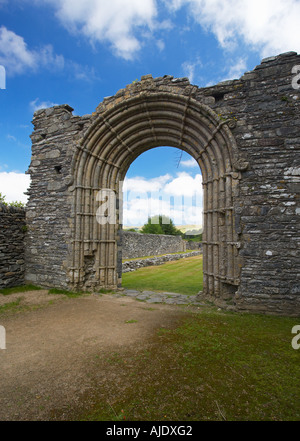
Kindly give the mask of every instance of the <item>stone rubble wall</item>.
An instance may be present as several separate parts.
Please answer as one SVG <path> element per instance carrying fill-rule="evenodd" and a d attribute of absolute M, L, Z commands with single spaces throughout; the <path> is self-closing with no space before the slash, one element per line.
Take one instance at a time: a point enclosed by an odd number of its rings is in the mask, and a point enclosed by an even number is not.
<path fill-rule="evenodd" d="M 0 204 L 0 288 L 3 288 L 17 286 L 24 284 L 25 264 L 25 257 L 24 238 L 26 229 L 25 218 L 25 209 L 13 207 Z"/>
<path fill-rule="evenodd" d="M 188 241 L 186 244 L 186 249 L 189 250 L 202 250 L 202 242 L 200 242 Z"/>
<path fill-rule="evenodd" d="M 123 231 L 122 234 L 122 259 L 132 259 L 140 257 L 161 255 L 171 253 L 182 252 L 186 252 L 186 242 L 182 240 L 181 236 L 164 235 L 144 234 L 135 232 Z"/>
<path fill-rule="evenodd" d="M 35 111 L 34 122 L 36 129 L 31 136 L 32 142 L 32 160 L 28 172 L 31 177 L 31 184 L 28 192 L 29 198 L 26 208 L 26 219 L 28 227 L 25 246 L 26 272 L 25 277 L 26 283 L 31 283 L 48 288 L 54 286 L 64 288 L 68 287 L 66 276 L 67 266 L 65 262 L 72 247 L 71 229 L 70 224 L 72 216 L 72 194 L 67 190 L 72 182 L 71 165 L 73 150 L 73 143 L 77 133 L 81 133 L 83 118 L 73 117 L 71 107 L 67 105 Z"/>
<path fill-rule="evenodd" d="M 122 267 L 122 272 L 125 273 L 134 271 L 140 268 L 151 266 L 158 266 L 171 261 L 174 261 L 185 258 L 197 256 L 203 253 L 200 251 L 193 251 L 193 252 L 181 254 L 169 254 L 161 256 L 154 257 L 123 262 Z"/>

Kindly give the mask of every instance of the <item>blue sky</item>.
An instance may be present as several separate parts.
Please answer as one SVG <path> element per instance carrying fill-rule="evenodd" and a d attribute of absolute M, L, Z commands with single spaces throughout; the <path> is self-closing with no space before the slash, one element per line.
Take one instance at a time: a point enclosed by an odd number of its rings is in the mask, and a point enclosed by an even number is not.
<path fill-rule="evenodd" d="M 238 78 L 245 72 L 251 70 L 265 57 L 292 50 L 300 52 L 299 28 L 300 18 L 300 0 L 84 0 L 0 0 L 0 66 L 4 66 L 6 75 L 5 89 L 0 89 L 0 192 L 7 194 L 7 200 L 27 200 L 23 193 L 28 185 L 29 177 L 24 175 L 30 162 L 31 152 L 31 142 L 29 136 L 32 131 L 31 121 L 35 110 L 57 104 L 69 104 L 75 109 L 74 114 L 81 115 L 92 113 L 104 97 L 113 95 L 120 89 L 149 72 L 155 77 L 167 74 L 177 77 L 187 76 L 193 84 L 203 87 L 228 79 Z M 140 182 L 161 183 L 160 191 L 164 192 L 167 185 L 175 192 L 187 185 L 191 188 L 198 187 L 200 171 L 185 153 L 178 168 L 178 152 L 174 148 L 152 150 L 143 155 L 131 166 L 127 175 L 132 190 L 138 177 Z M 192 223 L 190 215 L 184 223 Z M 138 221 L 138 215 L 131 223 Z"/>

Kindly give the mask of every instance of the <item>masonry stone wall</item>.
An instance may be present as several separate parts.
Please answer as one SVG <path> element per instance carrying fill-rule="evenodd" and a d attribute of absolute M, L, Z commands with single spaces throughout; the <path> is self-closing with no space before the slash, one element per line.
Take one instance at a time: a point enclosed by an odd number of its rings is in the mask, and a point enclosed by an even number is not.
<path fill-rule="evenodd" d="M 189 250 L 201 250 L 202 248 L 202 242 L 188 241 L 186 243 L 186 249 Z"/>
<path fill-rule="evenodd" d="M 152 257 L 140 259 L 130 260 L 126 261 L 122 263 L 122 271 L 123 273 L 135 271 L 136 270 L 145 267 L 162 265 L 168 262 L 175 261 L 181 259 L 198 256 L 203 253 L 200 251 L 191 251 L 191 252 L 179 254 L 168 254 L 161 256 Z"/>
<path fill-rule="evenodd" d="M 13 207 L 0 204 L 0 288 L 3 288 L 17 286 L 24 284 L 25 264 L 24 248 L 25 222 L 25 209 Z"/>
<path fill-rule="evenodd" d="M 149 148 L 155 146 L 155 138 L 163 129 L 168 143 L 168 130 L 152 120 L 146 98 L 156 96 L 158 111 L 160 96 L 166 106 L 170 99 L 177 105 L 174 96 L 185 97 L 186 106 L 177 125 L 181 135 L 175 138 L 187 149 L 195 127 L 192 122 L 197 116 L 193 107 L 189 111 L 189 103 L 202 103 L 219 117 L 219 124 L 205 144 L 199 162 L 203 159 L 209 164 L 209 153 L 225 142 L 220 132 L 230 119 L 230 130 L 244 165 L 235 161 L 236 167 L 230 176 L 213 176 L 205 182 L 212 196 L 215 188 L 219 191 L 219 206 L 208 200 L 205 211 L 211 233 L 203 240 L 205 260 L 211 269 L 205 269 L 207 282 L 206 296 L 213 286 L 221 286 L 220 296 L 215 290 L 212 300 L 216 303 L 229 302 L 238 310 L 294 315 L 300 314 L 299 203 L 300 160 L 300 90 L 291 86 L 295 76 L 293 68 L 300 65 L 300 56 L 293 51 L 263 60 L 250 72 L 246 73 L 239 79 L 204 88 L 191 85 L 187 78 L 175 79 L 171 75 L 154 79 L 149 75 L 119 91 L 115 96 L 106 98 L 92 115 L 72 116 L 72 110 L 67 104 L 36 112 L 33 119 L 34 129 L 32 136 L 32 160 L 28 171 L 31 176 L 30 199 L 27 207 L 26 280 L 45 286 L 74 287 L 78 280 L 82 283 L 93 283 L 97 270 L 96 247 L 102 247 L 98 254 L 107 266 L 100 269 L 100 280 L 113 277 L 114 259 L 112 238 L 114 232 L 104 228 L 97 243 L 95 226 L 93 239 L 90 227 L 92 216 L 89 199 L 97 181 L 88 180 L 88 173 L 96 168 L 91 161 L 111 168 L 97 177 L 103 181 L 117 174 L 121 163 L 111 164 L 109 153 L 104 157 L 97 153 L 97 149 L 88 150 L 87 143 L 94 146 L 102 132 L 109 138 L 122 158 L 122 149 L 130 155 L 130 148 L 113 126 L 118 117 L 106 118 L 114 109 L 126 109 L 126 99 L 144 99 L 138 110 L 145 112 L 144 121 L 148 121 L 153 134 Z M 232 234 L 232 257 L 238 277 L 232 282 L 223 275 L 225 268 L 216 251 L 225 233 L 228 250 Z M 233 195 L 233 205 L 222 210 L 220 203 L 225 190 Z M 82 169 L 79 161 L 74 178 L 74 159 L 79 152 L 86 162 Z M 234 219 L 234 231 L 225 231 L 223 227 L 231 215 Z M 212 168 L 215 160 L 223 161 L 216 155 L 211 161 Z M 235 183 L 233 187 L 226 186 L 230 179 Z M 219 263 L 218 273 L 213 269 Z M 94 125 L 99 122 L 98 133 Z M 121 269 L 121 252 L 118 257 Z M 189 130 L 190 138 L 185 135 Z M 116 232 L 117 241 L 120 235 Z"/>
<path fill-rule="evenodd" d="M 186 251 L 186 242 L 182 240 L 181 236 L 146 234 L 124 231 L 122 233 L 122 259 L 128 259 L 149 256 L 154 256 L 171 253 L 178 253 Z"/>
<path fill-rule="evenodd" d="M 71 166 L 73 151 L 73 139 L 81 132 L 84 118 L 72 117 L 72 109 L 68 104 L 36 112 L 34 118 L 36 129 L 32 135 L 32 159 L 28 172 L 31 177 L 31 185 L 28 191 L 29 199 L 26 208 L 26 219 L 28 227 L 25 246 L 26 270 L 25 282 L 47 287 L 57 286 L 67 288 L 68 284 L 66 276 L 66 260 L 72 246 L 72 242 L 70 223 L 72 215 L 72 195 L 69 191 L 69 186 L 72 181 Z"/>

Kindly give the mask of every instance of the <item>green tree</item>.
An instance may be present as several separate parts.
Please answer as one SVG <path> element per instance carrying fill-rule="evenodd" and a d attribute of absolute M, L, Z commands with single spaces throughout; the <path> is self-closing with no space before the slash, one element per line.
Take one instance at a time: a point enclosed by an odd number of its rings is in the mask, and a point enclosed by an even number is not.
<path fill-rule="evenodd" d="M 151 218 L 149 216 L 146 225 L 145 223 L 141 230 L 141 233 L 146 234 L 164 234 L 160 224 L 156 222 L 158 221 L 157 220 L 155 216 Z"/>
<path fill-rule="evenodd" d="M 25 207 L 25 204 L 19 201 L 14 201 L 10 203 L 7 203 L 5 200 L 6 196 L 4 195 L 0 192 L 0 203 L 1 203 L 7 206 L 20 207 Z"/>
<path fill-rule="evenodd" d="M 24 208 L 25 206 L 25 204 L 20 201 L 14 201 L 10 203 L 9 204 L 9 205 L 15 207 Z"/>
<path fill-rule="evenodd" d="M 198 242 L 202 242 L 202 233 L 195 235 L 188 234 L 184 234 L 183 239 L 187 240 L 188 241 Z"/>
<path fill-rule="evenodd" d="M 176 228 L 173 222 L 169 217 L 162 215 L 155 215 L 157 216 L 150 217 L 148 218 L 148 222 L 142 227 L 141 232 L 145 234 L 154 234 L 175 235 L 182 235 L 182 232 Z"/>
<path fill-rule="evenodd" d="M 5 200 L 6 196 L 4 195 L 0 192 L 0 203 L 6 205 L 7 206 L 8 205 L 6 201 Z"/>

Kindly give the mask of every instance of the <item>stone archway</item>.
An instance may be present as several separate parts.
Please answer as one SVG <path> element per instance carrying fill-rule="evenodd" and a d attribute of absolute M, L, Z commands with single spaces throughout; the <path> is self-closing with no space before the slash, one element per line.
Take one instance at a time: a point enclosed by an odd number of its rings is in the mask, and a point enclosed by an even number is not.
<path fill-rule="evenodd" d="M 167 90 L 156 91 L 152 77 L 144 77 L 134 96 L 119 93 L 109 101 L 97 115 L 92 124 L 77 145 L 72 164 L 73 183 L 70 189 L 73 195 L 72 254 L 69 269 L 70 286 L 74 289 L 84 289 L 115 288 L 121 284 L 121 267 L 119 210 L 117 203 L 117 223 L 102 225 L 97 224 L 95 212 L 98 206 L 97 195 L 100 190 L 108 189 L 115 192 L 116 200 L 120 201 L 119 182 L 123 180 L 130 165 L 139 155 L 149 149 L 161 146 L 173 146 L 188 152 L 198 163 L 202 171 L 204 192 L 203 249 L 204 294 L 217 298 L 227 299 L 233 297 L 240 283 L 239 241 L 235 221 L 236 196 L 239 190 L 240 171 L 246 169 L 248 164 L 239 158 L 237 146 L 230 129 L 234 127 L 236 121 L 219 118 L 213 110 L 193 97 L 193 89 L 179 89 L 175 84 Z"/>
<path fill-rule="evenodd" d="M 218 305 L 242 311 L 297 315 L 300 310 L 299 260 L 297 247 L 299 239 L 299 93 L 294 87 L 294 67 L 300 64 L 300 55 L 290 52 L 266 60 L 239 79 L 201 88 L 190 84 L 188 79 L 168 76 L 154 78 L 148 75 L 118 91 L 115 96 L 105 98 L 93 114 L 80 116 L 72 114 L 73 109 L 67 104 L 37 111 L 33 117 L 32 156 L 28 172 L 31 178 L 26 215 L 27 230 L 25 244 L 25 281 L 44 287 L 57 287 L 67 289 L 95 289 L 107 286 L 118 286 L 121 278 L 119 245 L 120 241 L 118 225 L 100 227 L 96 221 L 97 192 L 104 188 L 114 191 L 118 199 L 118 183 L 125 176 L 127 168 L 136 157 L 147 149 L 167 145 L 185 150 L 198 161 L 203 174 L 205 223 L 204 240 L 204 291 Z M 233 297 L 231 302 L 223 301 Z"/>

